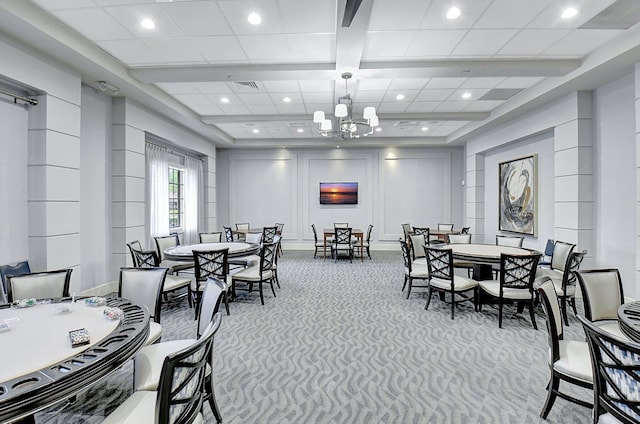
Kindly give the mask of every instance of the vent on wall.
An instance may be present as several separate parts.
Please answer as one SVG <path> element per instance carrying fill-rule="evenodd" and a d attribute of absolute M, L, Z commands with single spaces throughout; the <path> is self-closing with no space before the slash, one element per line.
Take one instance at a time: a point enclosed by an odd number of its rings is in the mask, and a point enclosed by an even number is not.
<path fill-rule="evenodd" d="M 627 29 L 634 25 L 640 21 L 640 2 L 637 0 L 618 0 L 578 28 L 585 29 Z"/>

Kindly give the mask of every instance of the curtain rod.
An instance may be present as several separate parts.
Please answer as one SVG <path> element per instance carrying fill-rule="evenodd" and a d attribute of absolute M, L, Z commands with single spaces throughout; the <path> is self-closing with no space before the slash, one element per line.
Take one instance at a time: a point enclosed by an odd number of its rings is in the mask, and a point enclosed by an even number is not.
<path fill-rule="evenodd" d="M 158 141 L 154 138 L 153 140 L 148 140 L 150 139 L 145 140 L 145 143 L 151 144 L 165 149 L 168 153 L 183 157 L 189 157 L 198 160 L 202 161 L 203 157 L 199 155 L 191 154 L 178 150 L 172 150 L 175 149 L 165 144 L 160 141 Z"/>
<path fill-rule="evenodd" d="M 3 94 L 14 98 L 14 103 L 18 100 L 25 102 L 31 105 L 37 105 L 39 100 L 35 99 L 26 97 L 0 88 L 0 94 Z"/>

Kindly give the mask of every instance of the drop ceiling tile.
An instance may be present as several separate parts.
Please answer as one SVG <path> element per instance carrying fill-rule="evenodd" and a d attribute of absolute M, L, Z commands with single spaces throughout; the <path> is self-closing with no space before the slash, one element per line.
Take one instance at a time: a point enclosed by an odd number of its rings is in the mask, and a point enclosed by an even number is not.
<path fill-rule="evenodd" d="M 441 112 L 460 112 L 464 110 L 470 103 L 466 101 L 451 100 L 445 101 L 440 104 L 436 109 L 436 111 Z"/>
<path fill-rule="evenodd" d="M 426 101 L 418 102 L 414 101 L 407 107 L 406 112 L 409 113 L 420 113 L 433 112 L 441 102 L 439 101 Z"/>
<path fill-rule="evenodd" d="M 271 104 L 252 104 L 246 105 L 252 114 L 259 115 L 267 115 L 278 114 L 278 110 L 275 105 Z"/>
<path fill-rule="evenodd" d="M 238 104 L 231 103 L 225 104 L 218 104 L 217 105 L 225 115 L 246 115 L 251 114 L 249 110 L 246 106 Z"/>
<path fill-rule="evenodd" d="M 407 90 L 409 89 L 401 90 L 393 90 L 389 89 L 386 93 L 382 101 L 389 102 L 409 102 L 413 101 L 420 92 L 420 90 Z M 403 95 L 405 97 L 401 100 L 398 100 L 397 97 L 399 95 Z"/>
<path fill-rule="evenodd" d="M 108 40 L 131 39 L 135 36 L 130 32 L 114 18 L 103 10 L 98 8 L 81 8 L 83 9 L 62 10 L 55 12 L 55 16 L 90 40 Z"/>
<path fill-rule="evenodd" d="M 241 102 L 248 106 L 251 105 L 273 105 L 273 101 L 269 95 L 265 93 L 257 93 L 253 94 L 243 93 L 238 93 L 237 96 Z"/>
<path fill-rule="evenodd" d="M 354 102 L 365 103 L 378 103 L 382 101 L 386 92 L 387 91 L 380 90 L 376 91 L 358 91 L 352 94 L 352 98 Z M 345 93 L 340 93 L 338 94 L 342 95 Z"/>
<path fill-rule="evenodd" d="M 415 101 L 441 101 L 446 99 L 456 90 L 452 89 L 424 89 L 416 96 Z"/>
<path fill-rule="evenodd" d="M 324 103 L 326 104 L 331 102 L 333 98 L 333 93 L 323 92 L 303 92 L 302 97 L 305 104 L 314 103 Z"/>
<path fill-rule="evenodd" d="M 222 110 L 216 106 L 212 104 L 207 104 L 209 105 L 194 105 L 189 107 L 196 113 L 202 116 L 216 115 L 220 115 L 223 114 Z"/>
<path fill-rule="evenodd" d="M 96 4 L 100 5 L 101 6 L 124 5 L 131 4 L 131 0 L 94 0 Z M 151 4 L 156 3 L 157 0 L 136 0 L 136 3 L 147 3 Z"/>
<path fill-rule="evenodd" d="M 353 89 L 355 87 L 357 92 L 367 91 L 371 91 L 386 90 L 389 86 L 392 80 L 393 79 L 370 79 L 366 80 L 357 80 L 355 86 L 350 80 L 348 84 L 349 89 Z M 343 93 L 344 83 L 342 80 L 341 82 L 336 83 L 336 93 Z"/>
<path fill-rule="evenodd" d="M 218 94 L 205 94 L 211 101 L 214 105 L 218 105 L 222 110 L 224 110 L 231 105 L 242 105 L 241 101 L 236 94 L 232 93 L 222 93 Z M 229 99 L 229 103 L 222 103 L 220 99 L 225 98 Z"/>
<path fill-rule="evenodd" d="M 452 52 L 452 56 L 463 56 L 474 57 L 486 55 L 493 55 L 499 51 L 517 32 L 516 30 L 470 30 Z"/>
<path fill-rule="evenodd" d="M 274 62 L 274 61 L 291 59 L 287 43 L 287 38 L 283 35 L 266 35 L 248 35 L 238 36 L 238 39 L 242 47 L 250 60 L 267 61 Z"/>
<path fill-rule="evenodd" d="M 525 88 L 529 88 L 544 80 L 544 77 L 508 77 L 494 88 L 505 88 L 510 89 Z"/>
<path fill-rule="evenodd" d="M 392 137 L 401 137 L 406 136 L 414 129 L 414 125 L 404 125 L 400 126 L 391 126 L 387 129 L 386 134 L 387 136 Z"/>
<path fill-rule="evenodd" d="M 429 128 L 427 127 L 416 126 L 411 129 L 410 129 L 408 134 L 407 135 L 411 137 L 427 137 L 431 136 L 431 132 L 432 132 L 430 129 L 424 130 L 421 128 Z"/>
<path fill-rule="evenodd" d="M 163 62 L 169 64 L 178 64 L 186 62 L 205 64 L 206 61 L 197 49 L 193 46 L 188 38 L 148 38 L 141 41 L 150 49 L 157 62 Z"/>
<path fill-rule="evenodd" d="M 409 103 L 403 102 L 382 102 L 377 109 L 377 114 L 392 113 L 404 113 Z"/>
<path fill-rule="evenodd" d="M 197 83 L 155 83 L 156 86 L 169 94 L 200 94 Z"/>
<path fill-rule="evenodd" d="M 382 30 L 388 31 L 389 30 L 415 29 L 419 28 L 421 22 L 430 5 L 430 0 L 376 0 L 373 4 L 369 25 L 369 30 L 377 31 Z"/>
<path fill-rule="evenodd" d="M 168 37 L 175 37 L 183 35 L 180 30 L 159 5 L 154 2 L 153 4 L 139 4 L 105 7 L 104 10 L 118 21 L 132 33 L 141 38 Z M 140 24 L 142 20 L 147 18 L 152 19 L 155 24 L 155 29 L 149 30 L 142 28 Z"/>
<path fill-rule="evenodd" d="M 224 15 L 231 26 L 235 34 L 282 34 L 284 31 L 280 18 L 280 11 L 275 0 L 219 0 L 218 3 Z M 250 13 L 258 13 L 262 19 L 262 23 L 258 25 L 253 25 L 248 22 L 248 17 Z"/>
<path fill-rule="evenodd" d="M 617 0 L 601 0 L 597 1 L 585 0 L 572 0 L 570 4 L 563 2 L 553 2 L 534 19 L 528 26 L 530 28 L 566 28 L 570 29 L 577 28 L 585 23 L 615 2 Z M 578 14 L 574 17 L 570 19 L 562 19 L 561 14 L 567 6 L 572 6 L 578 10 Z"/>
<path fill-rule="evenodd" d="M 198 91 L 204 94 L 232 94 L 232 89 L 227 83 L 223 82 L 199 82 L 192 84 L 197 85 Z"/>
<path fill-rule="evenodd" d="M 567 35 L 570 30 L 552 30 L 536 29 L 534 30 L 522 30 L 505 45 L 498 53 L 501 55 L 513 55 L 517 56 L 538 55 L 550 47 L 559 40 Z"/>
<path fill-rule="evenodd" d="M 543 52 L 543 55 L 555 55 L 581 57 L 590 53 L 597 48 L 624 32 L 623 30 L 604 30 L 578 29 L 572 31 L 565 37 L 548 49 Z"/>
<path fill-rule="evenodd" d="M 504 77 L 471 77 L 460 86 L 462 88 L 493 88 L 497 86 L 501 82 L 506 78 Z"/>
<path fill-rule="evenodd" d="M 279 112 L 285 114 L 306 114 L 306 110 L 303 103 L 285 103 L 281 102 L 275 104 Z"/>
<path fill-rule="evenodd" d="M 489 101 L 479 100 L 473 102 L 463 110 L 466 112 L 487 112 L 491 111 L 505 102 L 506 101 Z"/>
<path fill-rule="evenodd" d="M 325 33 L 327 34 L 304 34 L 286 35 L 287 43 L 290 55 L 293 60 L 302 60 L 314 62 L 331 62 L 335 61 L 335 51 L 336 41 L 335 34 Z"/>
<path fill-rule="evenodd" d="M 231 35 L 232 31 L 216 2 L 210 1 L 191 1 L 187 2 L 172 2 L 162 3 L 160 6 L 176 25 L 185 36 L 200 36 Z"/>
<path fill-rule="evenodd" d="M 449 0 L 434 0 L 420 27 L 422 29 L 450 29 L 457 28 L 470 29 L 487 8 L 492 0 L 476 0 L 453 3 Z M 461 10 L 461 14 L 459 18 L 452 20 L 446 18 L 446 13 L 453 4 Z"/>
<path fill-rule="evenodd" d="M 406 52 L 406 56 L 414 58 L 418 57 L 441 56 L 449 56 L 468 31 L 464 30 L 422 30 L 417 32 Z"/>
<path fill-rule="evenodd" d="M 400 90 L 405 89 L 420 90 L 426 85 L 430 78 L 397 78 L 392 80 L 389 86 L 389 89 L 395 89 Z"/>
<path fill-rule="evenodd" d="M 299 86 L 297 80 L 285 80 L 281 81 L 263 81 L 262 83 L 266 91 L 270 93 L 299 92 Z"/>
<path fill-rule="evenodd" d="M 50 11 L 62 9 L 72 9 L 86 7 L 94 7 L 97 5 L 91 0 L 32 0 L 42 8 Z"/>
<path fill-rule="evenodd" d="M 134 39 L 132 40 L 118 40 L 100 41 L 96 42 L 97 45 L 123 63 L 128 66 L 143 65 L 148 65 L 159 64 L 160 62 L 154 53 L 140 40 Z"/>
<path fill-rule="evenodd" d="M 479 88 L 467 88 L 463 89 L 455 90 L 447 100 L 464 100 L 468 103 L 476 99 L 478 99 L 488 92 L 491 89 L 485 88 L 487 89 Z M 462 96 L 467 93 L 471 93 L 471 97 L 468 99 L 463 99 Z"/>
<path fill-rule="evenodd" d="M 222 131 L 227 134 L 231 137 L 236 139 L 241 138 L 246 138 L 247 135 L 245 129 L 240 127 L 232 126 L 224 124 L 218 124 L 217 127 Z"/>
<path fill-rule="evenodd" d="M 235 36 L 210 36 L 208 37 L 191 37 L 187 38 L 192 45 L 208 63 L 224 63 L 242 61 L 249 61 Z"/>
<path fill-rule="evenodd" d="M 535 17 L 550 4 L 552 0 L 538 0 L 534 1 L 528 0 L 494 0 L 491 4 L 475 24 L 475 28 L 521 28 L 532 22 Z"/>
<path fill-rule="evenodd" d="M 300 92 L 296 90 L 297 91 L 285 92 L 273 92 L 269 93 L 273 103 L 277 105 L 282 104 L 300 104 L 304 103 L 303 98 Z M 286 102 L 282 99 L 288 98 L 291 100 L 288 102 Z"/>
<path fill-rule="evenodd" d="M 334 110 L 334 104 L 332 103 L 310 103 L 306 102 L 305 105 L 305 112 L 308 114 L 314 114 L 312 113 L 319 110 L 325 112 L 325 114 L 333 114 Z"/>
<path fill-rule="evenodd" d="M 453 88 L 457 88 L 466 82 L 468 78 L 457 78 L 453 77 L 451 78 L 431 78 L 429 82 L 425 86 L 426 89 L 441 89 L 445 88 L 449 89 Z"/>
<path fill-rule="evenodd" d="M 332 1 L 302 0 L 277 0 L 279 8 L 279 13 L 285 33 L 335 33 L 336 29 L 336 24 L 337 2 Z"/>
<path fill-rule="evenodd" d="M 333 81 L 321 80 L 299 80 L 298 83 L 299 87 L 302 92 L 322 92 L 333 93 L 334 89 L 334 85 L 335 85 Z"/>
<path fill-rule="evenodd" d="M 393 57 L 403 57 L 411 44 L 413 39 L 416 35 L 416 31 L 385 31 L 383 32 L 367 32 L 366 37 L 365 46 L 363 54 L 363 60 L 368 61 Z"/>
<path fill-rule="evenodd" d="M 180 102 L 190 107 L 193 106 L 211 105 L 212 103 L 210 99 L 204 95 L 200 94 L 176 94 L 172 96 Z"/>
<path fill-rule="evenodd" d="M 429 130 L 429 135 L 433 137 L 444 137 L 448 136 L 453 133 L 456 130 L 451 128 L 445 127 L 440 127 L 433 130 L 434 131 Z"/>

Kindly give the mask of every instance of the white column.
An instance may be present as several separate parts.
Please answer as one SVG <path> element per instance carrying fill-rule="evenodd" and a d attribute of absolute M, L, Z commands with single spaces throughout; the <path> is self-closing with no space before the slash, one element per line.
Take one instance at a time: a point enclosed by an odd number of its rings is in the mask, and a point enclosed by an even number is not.
<path fill-rule="evenodd" d="M 471 227 L 470 231 L 473 235 L 472 242 L 477 243 L 489 242 L 485 238 L 484 229 L 485 225 L 484 220 L 485 198 L 484 192 L 485 184 L 485 158 L 484 154 L 474 154 L 466 157 L 466 177 L 465 181 L 466 191 L 466 216 L 465 221 L 467 226 Z"/>
<path fill-rule="evenodd" d="M 204 202 L 204 227 L 207 232 L 221 231 L 221 228 L 218 228 L 216 207 L 217 207 L 216 198 L 217 200 L 216 189 L 216 157 L 208 155 L 204 161 L 204 191 L 205 195 Z"/>

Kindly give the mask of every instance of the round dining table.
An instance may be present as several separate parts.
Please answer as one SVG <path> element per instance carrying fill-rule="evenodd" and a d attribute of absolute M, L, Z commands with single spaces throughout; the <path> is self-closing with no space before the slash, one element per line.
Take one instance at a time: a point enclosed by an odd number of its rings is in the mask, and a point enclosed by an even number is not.
<path fill-rule="evenodd" d="M 621 331 L 630 339 L 636 342 L 640 343 L 640 301 L 634 301 L 632 302 L 624 303 L 619 307 L 617 312 L 619 320 L 618 323 Z"/>
<path fill-rule="evenodd" d="M 180 245 L 171 247 L 164 250 L 164 254 L 167 259 L 174 260 L 193 261 L 193 250 L 197 251 L 216 250 L 229 248 L 228 257 L 233 258 L 254 255 L 258 253 L 260 249 L 259 245 L 254 243 L 238 242 L 218 242 L 216 243 L 203 243 L 188 245 Z"/>
<path fill-rule="evenodd" d="M 61 300 L 36 301 L 32 306 L 18 307 L 4 304 L 0 309 L 0 364 L 0 423 L 33 422 L 33 414 L 58 402 L 72 397 L 118 368 L 128 360 L 144 345 L 149 333 L 149 313 L 146 308 L 120 298 L 105 298 L 106 304 L 99 306 L 80 298 L 74 302 L 69 297 Z M 70 333 L 76 330 L 87 330 L 88 343 L 73 347 Z M 104 313 L 106 308 L 117 308 L 122 311 L 120 319 L 112 319 Z"/>

